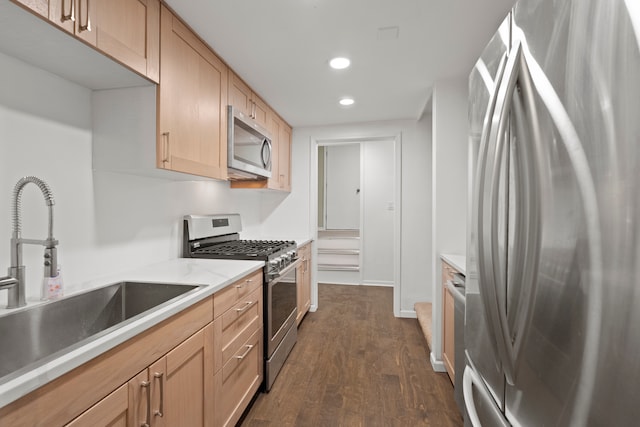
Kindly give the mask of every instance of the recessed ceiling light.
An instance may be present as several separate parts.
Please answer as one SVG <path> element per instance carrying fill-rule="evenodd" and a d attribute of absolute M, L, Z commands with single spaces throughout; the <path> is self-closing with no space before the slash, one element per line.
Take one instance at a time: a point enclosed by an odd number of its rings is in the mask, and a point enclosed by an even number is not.
<path fill-rule="evenodd" d="M 341 99 L 340 98 L 339 103 L 343 106 L 349 106 L 354 104 L 354 100 L 355 99 L 346 97 Z"/>
<path fill-rule="evenodd" d="M 350 61 L 348 58 L 342 57 L 337 57 L 330 60 L 329 63 L 330 66 L 335 69 L 344 69 L 350 66 Z"/>

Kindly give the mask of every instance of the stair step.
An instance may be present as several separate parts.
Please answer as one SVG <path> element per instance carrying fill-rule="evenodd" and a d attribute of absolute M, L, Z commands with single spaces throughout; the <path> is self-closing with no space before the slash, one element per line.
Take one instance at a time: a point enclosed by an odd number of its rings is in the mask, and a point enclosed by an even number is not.
<path fill-rule="evenodd" d="M 346 255 L 359 255 L 360 252 L 359 249 L 353 249 L 331 248 L 319 248 L 318 250 L 318 254 L 325 254 Z"/>
<path fill-rule="evenodd" d="M 318 270 L 321 271 L 359 271 L 359 266 L 357 265 L 339 264 L 318 264 Z"/>
<path fill-rule="evenodd" d="M 317 240 L 316 244 L 318 249 L 359 249 L 360 246 L 360 242 L 358 238 L 352 239 L 321 239 Z"/>
<path fill-rule="evenodd" d="M 432 347 L 432 303 L 428 302 L 416 302 L 414 307 L 419 324 L 422 330 L 430 350 Z"/>

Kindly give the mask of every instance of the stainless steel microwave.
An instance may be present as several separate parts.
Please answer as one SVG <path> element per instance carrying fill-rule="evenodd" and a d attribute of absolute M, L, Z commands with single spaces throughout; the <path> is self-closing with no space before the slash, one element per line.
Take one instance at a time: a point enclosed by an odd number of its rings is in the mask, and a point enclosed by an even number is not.
<path fill-rule="evenodd" d="M 228 109 L 228 175 L 230 180 L 251 180 L 271 178 L 271 171 L 272 141 L 269 132 L 250 117 L 230 105 Z"/>

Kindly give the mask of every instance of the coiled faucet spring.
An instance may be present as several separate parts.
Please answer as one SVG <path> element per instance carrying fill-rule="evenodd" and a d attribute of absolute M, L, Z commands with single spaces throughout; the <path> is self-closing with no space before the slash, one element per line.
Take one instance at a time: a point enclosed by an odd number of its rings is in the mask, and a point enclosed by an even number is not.
<path fill-rule="evenodd" d="M 8 289 L 8 308 L 14 308 L 26 305 L 26 295 L 25 268 L 22 264 L 22 244 L 36 244 L 45 246 L 44 261 L 45 275 L 54 278 L 57 274 L 57 251 L 56 246 L 59 242 L 53 238 L 53 205 L 55 204 L 52 191 L 46 182 L 34 176 L 27 176 L 20 179 L 16 184 L 13 191 L 12 212 L 13 233 L 11 240 L 11 264 L 8 277 L 0 278 L 0 289 Z M 48 211 L 48 234 L 46 240 L 24 239 L 21 235 L 21 198 L 23 189 L 27 183 L 32 183 L 38 186 L 44 196 Z"/>

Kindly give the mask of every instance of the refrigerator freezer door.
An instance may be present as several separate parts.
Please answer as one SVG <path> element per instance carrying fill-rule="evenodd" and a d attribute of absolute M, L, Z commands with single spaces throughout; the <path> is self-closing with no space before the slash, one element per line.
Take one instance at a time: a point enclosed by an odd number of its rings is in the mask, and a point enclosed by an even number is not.
<path fill-rule="evenodd" d="M 510 17 L 506 18 L 486 48 L 470 74 L 469 83 L 469 184 L 469 206 L 474 206 L 474 211 L 470 210 L 468 217 L 467 265 L 465 323 L 465 344 L 468 354 L 500 409 L 504 410 L 504 391 L 505 385 L 495 341 L 490 333 L 490 329 L 479 291 L 477 238 L 478 234 L 476 217 L 478 200 L 477 187 L 478 183 L 477 176 L 483 174 L 482 168 L 487 155 L 486 144 L 482 145 L 483 135 L 488 127 L 493 116 L 496 91 L 501 81 L 506 63 L 508 50 L 510 45 Z"/>
<path fill-rule="evenodd" d="M 522 43 L 525 60 L 530 71 L 538 136 L 530 139 L 536 146 L 533 161 L 537 164 L 541 220 L 535 288 L 531 318 L 522 341 L 523 350 L 516 366 L 515 384 L 506 386 L 506 417 L 515 425 L 581 426 L 635 425 L 640 417 L 637 395 L 640 373 L 637 355 L 640 351 L 640 335 L 635 327 L 640 319 L 640 122 L 640 54 L 637 10 L 633 16 L 628 5 L 635 2 L 620 0 L 521 0 L 514 9 L 513 40 Z M 512 127 L 523 125 L 512 120 Z"/>

